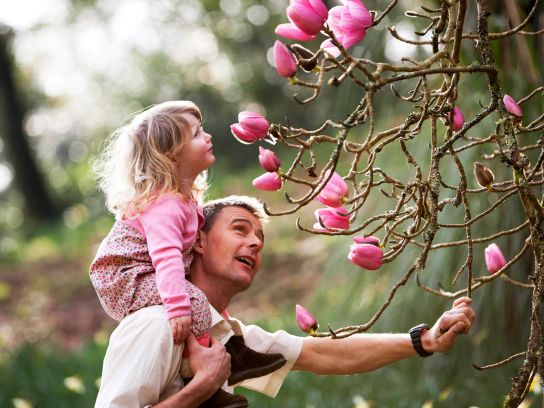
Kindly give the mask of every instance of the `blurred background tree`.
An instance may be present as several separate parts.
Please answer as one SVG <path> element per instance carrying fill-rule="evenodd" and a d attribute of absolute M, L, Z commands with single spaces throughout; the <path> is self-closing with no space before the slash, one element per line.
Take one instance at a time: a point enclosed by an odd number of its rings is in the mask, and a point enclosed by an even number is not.
<path fill-rule="evenodd" d="M 251 181 L 257 174 L 257 146 L 241 148 L 227 130 L 240 110 L 258 111 L 277 123 L 287 114 L 299 126 L 311 127 L 328 116 L 338 119 L 359 96 L 357 88 L 327 89 L 316 106 L 302 107 L 291 99 L 293 90 L 278 76 L 271 64 L 275 25 L 285 21 L 286 0 L 121 0 L 114 2 L 103 0 L 23 0 L 0 3 L 1 40 L 0 141 L 0 406 L 90 406 L 94 400 L 105 344 L 114 324 L 103 314 L 87 276 L 87 267 L 101 238 L 111 223 L 89 169 L 89 158 L 98 151 L 101 141 L 135 111 L 167 99 L 191 99 L 205 112 L 205 129 L 213 135 L 218 159 L 211 175 L 210 198 L 239 193 L 256 195 L 280 209 L 282 198 L 252 190 Z M 523 349 L 528 327 L 519 317 L 526 315 L 529 297 L 516 295 L 509 286 L 497 283 L 474 296 L 478 319 L 493 331 L 475 330 L 448 355 L 422 361 L 413 359 L 365 376 L 324 378 L 297 373 L 288 381 L 276 401 L 246 393 L 254 406 L 370 406 L 426 407 L 435 406 L 498 406 L 516 369 L 509 367 L 483 374 L 474 371 L 470 364 L 499 360 L 512 350 Z M 296 333 L 292 312 L 296 301 L 313 310 L 321 321 L 348 324 L 364 322 L 382 302 L 381 293 L 399 279 L 400 270 L 390 267 L 375 275 L 359 270 L 345 262 L 348 238 L 303 237 L 294 226 L 295 217 L 275 218 L 267 229 L 266 264 L 250 292 L 236 299 L 232 312 L 249 321 L 257 321 L 271 330 L 287 328 Z M 508 39 L 493 51 L 503 68 L 501 81 L 511 95 L 522 94 L 542 82 L 543 36 Z M 402 56 L 425 56 L 423 47 L 399 44 L 384 27 L 393 24 L 402 35 L 411 36 L 417 23 L 396 11 L 353 50 L 354 56 L 398 62 Z M 447 305 L 411 286 L 376 325 L 376 330 L 404 331 L 419 321 L 432 321 Z M 518 23 L 532 6 L 532 1 L 495 0 L 490 30 L 499 31 Z M 485 91 L 485 83 L 469 78 L 459 88 L 469 96 L 464 115 L 475 114 Z M 505 225 L 491 225 L 482 235 L 500 228 L 517 225 L 516 215 L 521 211 L 519 203 L 510 203 L 496 219 Z M 460 255 L 450 251 L 448 258 L 430 257 L 428 269 L 447 269 Z M 406 114 L 383 97 L 378 108 L 389 112 L 392 122 Z M 541 7 L 526 30 L 543 28 L 544 11 Z M 504 238 L 501 245 L 514 251 L 523 244 Z M 418 8 L 419 1 L 403 0 L 401 9 Z M 470 49 L 462 49 L 463 63 L 476 58 Z M 369 9 L 383 10 L 382 1 L 365 2 Z M 400 161 L 393 155 L 383 165 L 394 167 Z M 470 1 L 468 14 L 475 17 L 475 6 Z M 25 154 L 19 158 L 15 146 L 20 144 Z M 300 216 L 311 219 L 311 207 Z M 530 398 L 541 398 L 537 388 Z M 519 275 L 528 274 L 520 264 Z M 438 1 L 426 5 L 438 8 Z"/>

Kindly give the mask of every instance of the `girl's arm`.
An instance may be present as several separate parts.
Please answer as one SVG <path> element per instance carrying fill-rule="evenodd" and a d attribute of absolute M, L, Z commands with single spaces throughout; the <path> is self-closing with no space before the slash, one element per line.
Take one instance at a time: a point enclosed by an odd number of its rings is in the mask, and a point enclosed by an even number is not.
<path fill-rule="evenodd" d="M 149 253 L 156 272 L 156 281 L 158 290 L 162 300 L 167 309 L 167 315 L 169 319 L 182 316 L 187 316 L 191 314 L 191 307 L 189 297 L 186 289 L 185 272 L 182 253 L 184 244 L 190 241 L 187 230 L 190 226 L 193 230 L 195 226 L 189 224 L 196 219 L 196 214 L 192 215 L 190 211 L 197 211 L 190 206 L 173 197 L 165 197 L 154 202 L 141 214 L 139 218 L 146 237 Z"/>

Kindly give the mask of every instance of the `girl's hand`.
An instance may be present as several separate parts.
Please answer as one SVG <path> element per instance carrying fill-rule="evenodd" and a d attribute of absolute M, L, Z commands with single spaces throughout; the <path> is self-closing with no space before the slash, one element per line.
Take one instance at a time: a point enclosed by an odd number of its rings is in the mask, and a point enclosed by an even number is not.
<path fill-rule="evenodd" d="M 175 317 L 169 320 L 172 329 L 172 333 L 174 341 L 174 344 L 179 345 L 183 343 L 187 338 L 190 332 L 191 324 L 192 319 L 190 315 L 188 316 L 183 316 Z"/>

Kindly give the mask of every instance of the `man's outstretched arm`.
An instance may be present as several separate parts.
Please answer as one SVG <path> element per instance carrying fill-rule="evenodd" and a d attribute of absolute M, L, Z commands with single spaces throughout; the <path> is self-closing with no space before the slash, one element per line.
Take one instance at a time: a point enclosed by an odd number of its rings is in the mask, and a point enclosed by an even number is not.
<path fill-rule="evenodd" d="M 304 340 L 302 350 L 292 370 L 307 371 L 319 374 L 353 374 L 371 371 L 400 360 L 417 354 L 414 348 L 409 334 L 357 334 L 344 339 L 318 338 L 309 337 Z M 470 306 L 471 299 L 465 297 L 455 300 L 452 308 L 442 315 L 431 329 L 423 332 L 421 338 L 423 349 L 428 352 L 445 352 L 449 350 L 457 336 L 468 332 L 474 319 L 474 313 Z"/>

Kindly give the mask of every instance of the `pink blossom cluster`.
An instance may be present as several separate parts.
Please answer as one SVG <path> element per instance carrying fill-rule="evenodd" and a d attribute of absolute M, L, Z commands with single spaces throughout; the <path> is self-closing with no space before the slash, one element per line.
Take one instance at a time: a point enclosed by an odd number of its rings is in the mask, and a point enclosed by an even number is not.
<path fill-rule="evenodd" d="M 231 132 L 238 141 L 245 144 L 250 144 L 256 141 L 266 138 L 270 125 L 267 119 L 258 113 L 247 111 L 241 111 L 238 116 L 238 123 L 230 125 Z M 253 185 L 260 189 L 268 191 L 276 191 L 282 187 L 282 180 L 279 174 L 280 162 L 275 153 L 271 150 L 259 147 L 259 161 L 261 165 L 267 172 L 253 180 Z"/>
<path fill-rule="evenodd" d="M 336 6 L 328 10 L 322 0 L 291 0 L 286 12 L 289 23 L 284 23 L 277 26 L 275 33 L 285 38 L 297 41 L 309 41 L 315 39 L 322 30 L 326 24 L 340 44 L 347 49 L 357 44 L 365 38 L 367 29 L 372 26 L 373 16 L 360 0 L 342 0 L 342 5 Z M 274 65 L 280 76 L 285 77 L 293 77 L 297 70 L 297 64 L 293 55 L 286 45 L 276 40 L 273 51 Z M 320 46 L 335 56 L 341 53 L 329 38 Z"/>
<path fill-rule="evenodd" d="M 340 229 L 348 229 L 350 220 L 348 211 L 343 206 L 348 200 L 349 189 L 344 179 L 336 172 L 332 173 L 328 172 L 323 179 L 328 180 L 315 199 L 328 207 L 327 208 L 315 210 L 315 215 L 318 221 L 314 226 L 314 230 L 327 230 L 332 231 Z M 357 236 L 353 238 L 355 243 L 351 247 L 348 256 L 349 261 L 367 270 L 375 270 L 381 267 L 383 263 L 383 249 L 381 248 L 379 239 L 373 236 L 363 237 Z"/>

